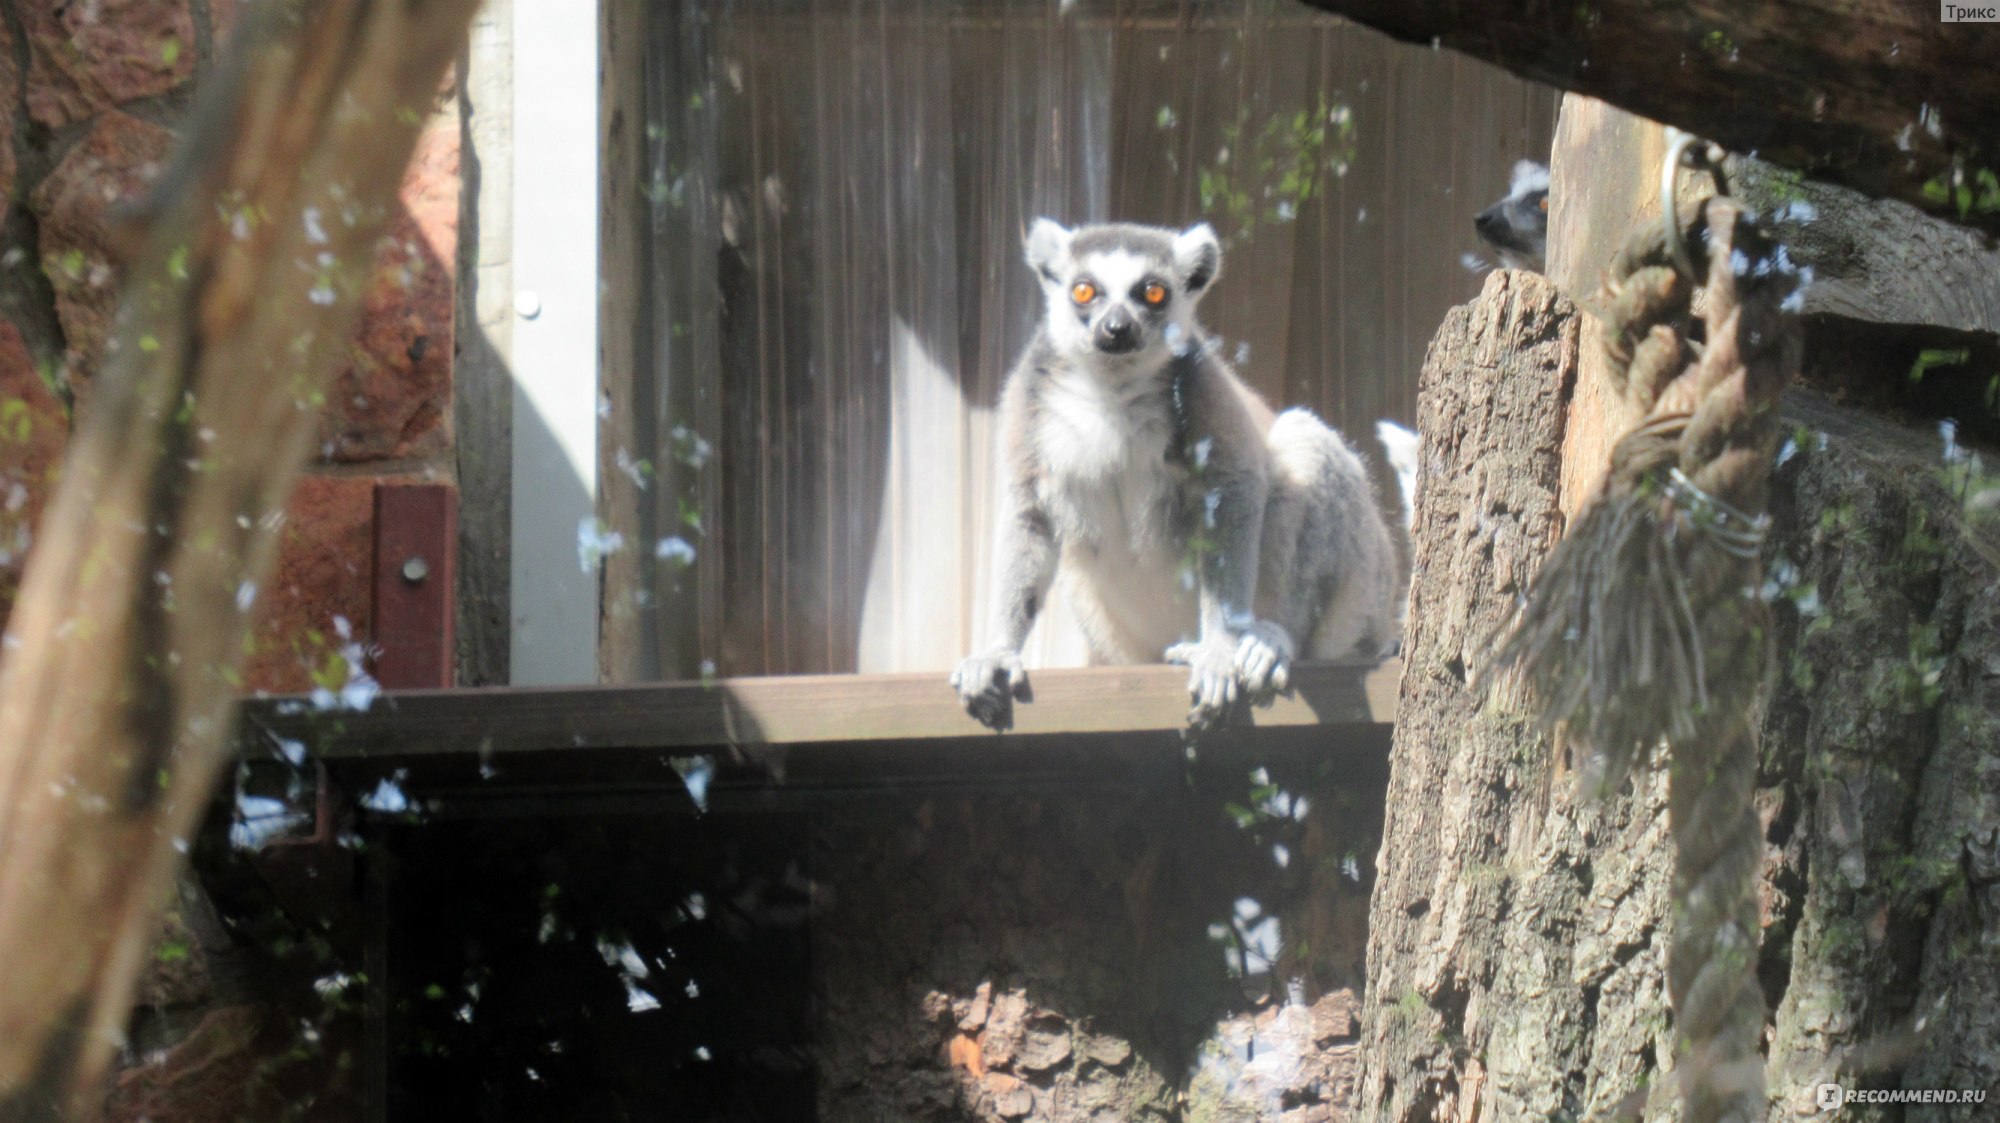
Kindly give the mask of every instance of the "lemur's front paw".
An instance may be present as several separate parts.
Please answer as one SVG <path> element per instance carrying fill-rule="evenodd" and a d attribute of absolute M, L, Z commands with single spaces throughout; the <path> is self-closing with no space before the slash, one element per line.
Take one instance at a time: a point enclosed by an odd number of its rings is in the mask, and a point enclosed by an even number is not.
<path fill-rule="evenodd" d="M 1032 701 L 1032 694 L 1025 669 L 1019 652 L 1005 647 L 966 657 L 952 673 L 949 680 L 970 715 L 996 732 L 1003 732 L 1013 725 L 1013 701 Z"/>
<path fill-rule="evenodd" d="M 1254 620 L 1239 636 L 1235 656 L 1235 667 L 1242 688 L 1248 698 L 1257 703 L 1268 702 L 1273 695 L 1289 690 L 1289 668 L 1295 654 L 1293 641 L 1286 629 L 1277 623 L 1266 620 Z"/>
<path fill-rule="evenodd" d="M 1189 686 L 1191 706 L 1188 716 L 1189 725 L 1197 730 L 1212 728 L 1224 720 L 1241 694 L 1236 664 L 1236 643 L 1230 639 L 1219 642 L 1184 642 L 1169 647 L 1164 654 L 1166 662 L 1188 666 L 1190 671 Z"/>

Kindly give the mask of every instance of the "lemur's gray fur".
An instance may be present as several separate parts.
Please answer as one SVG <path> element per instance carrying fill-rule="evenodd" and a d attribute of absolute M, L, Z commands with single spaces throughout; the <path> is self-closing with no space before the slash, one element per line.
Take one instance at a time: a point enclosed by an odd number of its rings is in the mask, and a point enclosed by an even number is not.
<path fill-rule="evenodd" d="M 1026 255 L 1046 292 L 1046 317 L 1004 388 L 999 411 L 1006 489 L 996 542 L 994 611 L 989 648 L 964 660 L 950 678 L 972 716 L 998 730 L 1011 725 L 1013 700 L 1029 698 L 1020 651 L 1055 579 L 1062 579 L 1096 663 L 1175 662 L 1190 667 L 1191 725 L 1212 725 L 1237 702 L 1287 688 L 1292 658 L 1379 654 L 1399 637 L 1402 605 L 1394 549 L 1362 462 L 1339 435 L 1303 408 L 1277 415 L 1216 356 L 1193 311 L 1220 271 L 1220 242 L 1206 223 L 1181 231 L 1125 224 L 1067 228 L 1041 218 L 1027 236 Z"/>

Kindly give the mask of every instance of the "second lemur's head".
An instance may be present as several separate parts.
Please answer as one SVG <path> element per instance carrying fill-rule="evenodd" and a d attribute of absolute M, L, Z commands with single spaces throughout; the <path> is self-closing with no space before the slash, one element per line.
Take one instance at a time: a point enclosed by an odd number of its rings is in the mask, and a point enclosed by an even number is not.
<path fill-rule="evenodd" d="M 1041 281 L 1047 302 L 1046 326 L 1051 343 L 1064 354 L 1096 364 L 1134 367 L 1162 361 L 1173 351 L 1201 345 L 1194 308 L 1218 275 L 1221 253 L 1218 239 L 1209 224 L 1201 223 L 1179 232 L 1165 228 L 1127 224 L 1092 225 L 1070 230 L 1044 217 L 1033 224 L 1026 239 L 1026 259 Z"/>
<path fill-rule="evenodd" d="M 1548 222 L 1550 175 L 1547 166 L 1523 159 L 1515 164 L 1508 196 L 1496 202 L 1474 217 L 1476 235 L 1499 255 L 1503 268 L 1544 271 Z"/>

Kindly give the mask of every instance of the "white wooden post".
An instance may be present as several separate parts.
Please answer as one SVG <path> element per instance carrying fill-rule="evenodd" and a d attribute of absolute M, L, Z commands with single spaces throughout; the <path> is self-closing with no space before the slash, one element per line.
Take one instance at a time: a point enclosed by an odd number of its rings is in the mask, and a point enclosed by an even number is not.
<path fill-rule="evenodd" d="M 589 683 L 597 680 L 598 579 L 594 563 L 587 570 L 580 557 L 580 529 L 594 526 L 597 493 L 599 104 L 598 0 L 513 0 L 514 41 L 513 166 L 514 403 L 512 420 L 511 679 L 516 685 Z"/>

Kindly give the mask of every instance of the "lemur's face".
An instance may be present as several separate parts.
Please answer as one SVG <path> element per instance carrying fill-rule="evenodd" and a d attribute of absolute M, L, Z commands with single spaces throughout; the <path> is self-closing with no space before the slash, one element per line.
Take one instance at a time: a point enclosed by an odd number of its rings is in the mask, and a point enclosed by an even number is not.
<path fill-rule="evenodd" d="M 1531 161 L 1523 161 L 1516 165 L 1509 195 L 1480 212 L 1474 219 L 1475 231 L 1484 242 L 1498 253 L 1505 268 L 1540 270 L 1544 268 L 1549 202 L 1549 176 L 1546 168 Z"/>
<path fill-rule="evenodd" d="M 1159 363 L 1176 350 L 1199 346 L 1195 306 L 1219 272 L 1220 246 L 1212 228 L 1203 223 L 1177 233 L 1168 229 L 1133 225 L 1097 225 L 1068 230 L 1047 219 L 1037 219 L 1027 239 L 1027 260 L 1039 276 L 1047 302 L 1046 322 L 1050 337 L 1057 349 L 1098 369 L 1135 368 Z"/>

